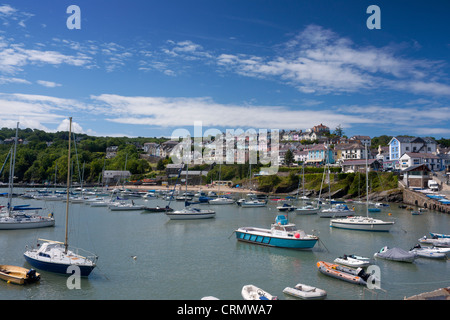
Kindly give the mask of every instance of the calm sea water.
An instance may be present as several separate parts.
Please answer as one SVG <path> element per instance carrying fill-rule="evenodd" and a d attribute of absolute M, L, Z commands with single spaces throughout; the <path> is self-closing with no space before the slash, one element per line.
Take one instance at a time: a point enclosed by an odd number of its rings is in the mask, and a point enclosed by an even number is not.
<path fill-rule="evenodd" d="M 211 295 L 222 299 L 241 300 L 241 287 L 247 284 L 253 284 L 283 299 L 292 299 L 281 292 L 285 287 L 303 283 L 319 287 L 328 292 L 327 299 L 336 300 L 395 300 L 450 285 L 450 272 L 449 262 L 421 258 L 410 264 L 377 259 L 372 262 L 380 268 L 381 290 L 370 291 L 364 287 L 348 283 L 328 277 L 318 272 L 316 262 L 320 260 L 331 262 L 337 257 L 346 254 L 356 254 L 371 257 L 383 246 L 398 247 L 408 250 L 417 243 L 418 238 L 431 232 L 450 233 L 450 216 L 435 211 L 416 216 L 394 204 L 370 215 L 397 222 L 390 233 L 376 233 L 335 229 L 329 228 L 329 219 L 315 215 L 301 216 L 289 212 L 289 220 L 308 233 L 314 233 L 322 239 L 310 252 L 266 247 L 238 242 L 233 231 L 242 226 L 269 227 L 279 213 L 274 202 L 270 202 L 266 208 L 241 208 L 235 205 L 203 206 L 216 209 L 216 218 L 196 221 L 171 221 L 162 213 L 147 213 L 143 211 L 112 211 L 103 207 L 97 208 L 82 204 L 70 204 L 69 244 L 93 252 L 99 256 L 98 266 L 88 278 L 82 278 L 81 289 L 68 289 L 65 276 L 40 271 L 42 279 L 38 284 L 19 286 L 0 281 L 0 300 L 34 299 L 67 300 L 121 299 L 148 300 L 195 300 Z M 45 229 L 0 231 L 0 263 L 29 267 L 23 256 L 26 246 L 34 245 L 38 238 L 64 241 L 65 202 L 48 202 L 15 198 L 14 204 L 29 204 L 43 207 L 54 213 L 57 226 Z M 148 206 L 165 205 L 166 201 L 135 199 L 134 203 L 143 203 Z M 364 214 L 365 206 L 355 205 L 357 213 Z M 172 202 L 170 206 L 176 209 L 184 205 L 180 202 Z M 7 199 L 0 199 L 0 204 L 5 204 Z"/>

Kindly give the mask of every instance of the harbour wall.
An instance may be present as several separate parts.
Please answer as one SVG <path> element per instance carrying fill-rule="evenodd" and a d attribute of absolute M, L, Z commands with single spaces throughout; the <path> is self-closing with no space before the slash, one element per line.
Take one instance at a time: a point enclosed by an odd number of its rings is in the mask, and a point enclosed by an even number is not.
<path fill-rule="evenodd" d="M 433 210 L 445 213 L 450 213 L 450 205 L 444 204 L 436 200 L 432 199 L 421 193 L 410 190 L 406 188 L 403 188 L 403 202 L 408 205 L 421 207 L 422 208 Z"/>

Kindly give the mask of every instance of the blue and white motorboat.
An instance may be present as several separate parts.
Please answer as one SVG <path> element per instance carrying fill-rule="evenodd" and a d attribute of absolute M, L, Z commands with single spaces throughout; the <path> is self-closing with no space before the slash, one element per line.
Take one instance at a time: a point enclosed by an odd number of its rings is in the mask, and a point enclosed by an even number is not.
<path fill-rule="evenodd" d="M 251 227 L 242 227 L 235 230 L 237 240 L 240 241 L 263 245 L 267 246 L 296 249 L 312 249 L 319 239 L 317 236 L 307 234 L 302 230 L 296 228 L 295 224 L 289 222 L 287 218 L 283 215 L 278 215 L 275 220 L 270 229 Z"/>
<path fill-rule="evenodd" d="M 430 232 L 430 234 L 432 237 L 433 238 L 450 238 L 450 234 L 446 234 L 434 233 Z"/>

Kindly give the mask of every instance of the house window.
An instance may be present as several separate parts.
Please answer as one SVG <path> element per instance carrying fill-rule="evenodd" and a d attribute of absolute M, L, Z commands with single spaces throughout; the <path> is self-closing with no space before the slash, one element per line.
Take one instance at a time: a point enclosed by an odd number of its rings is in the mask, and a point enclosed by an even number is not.
<path fill-rule="evenodd" d="M 409 147 L 405 147 L 406 151 L 409 151 Z"/>

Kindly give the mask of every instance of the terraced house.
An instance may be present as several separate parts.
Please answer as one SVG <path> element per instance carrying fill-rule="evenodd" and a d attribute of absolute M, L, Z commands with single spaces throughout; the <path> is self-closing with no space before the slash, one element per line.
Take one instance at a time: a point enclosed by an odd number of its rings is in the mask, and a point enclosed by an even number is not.
<path fill-rule="evenodd" d="M 410 153 L 435 154 L 437 150 L 437 145 L 436 141 L 432 138 L 428 137 L 411 137 L 395 136 L 390 140 L 389 145 L 389 158 L 392 163 L 392 167 L 395 169 L 400 169 L 400 165 L 399 161 L 403 154 Z"/>

